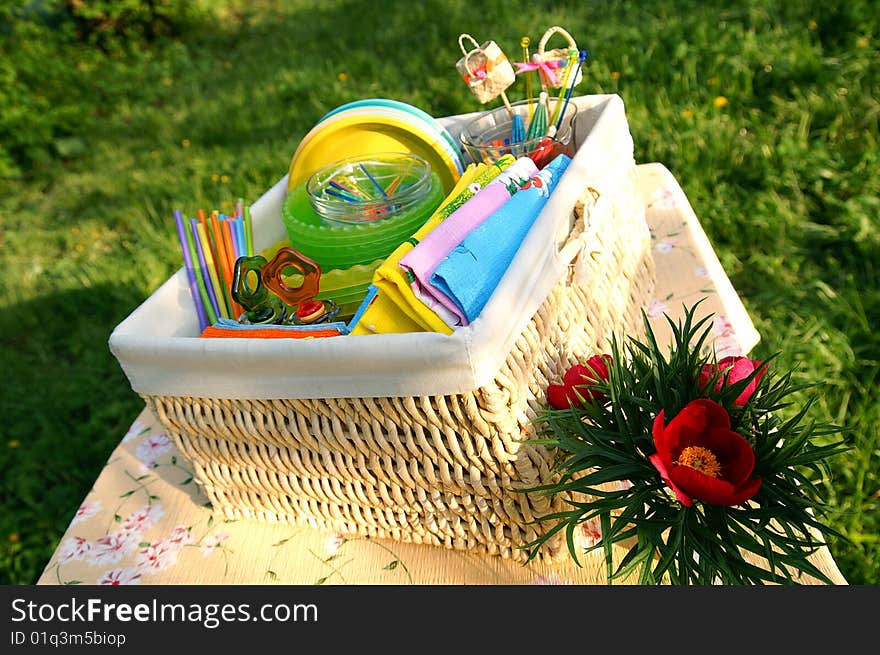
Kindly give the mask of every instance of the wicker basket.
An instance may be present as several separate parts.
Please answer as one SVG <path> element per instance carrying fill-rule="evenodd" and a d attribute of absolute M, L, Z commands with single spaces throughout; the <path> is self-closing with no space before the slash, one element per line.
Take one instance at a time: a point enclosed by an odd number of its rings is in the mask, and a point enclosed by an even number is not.
<path fill-rule="evenodd" d="M 605 349 L 611 333 L 637 333 L 641 324 L 640 311 L 654 290 L 654 270 L 649 237 L 632 167 L 629 191 L 620 203 L 599 203 L 593 190 L 586 190 L 576 209 L 579 217 L 573 236 L 582 229 L 589 231 L 589 249 L 582 252 L 522 332 L 493 383 L 466 394 L 435 396 L 323 399 L 235 400 L 144 395 L 146 401 L 195 470 L 196 479 L 223 517 L 278 521 L 524 559 L 523 546 L 539 534 L 533 519 L 560 508 L 564 501 L 517 492 L 549 480 L 553 454 L 543 447 L 523 442 L 535 432 L 532 420 L 544 399 L 547 383 L 558 380 L 577 359 Z M 563 550 L 558 542 L 541 551 L 541 557 L 551 557 Z"/>
<path fill-rule="evenodd" d="M 588 96 L 572 99 L 579 107 L 578 151 L 479 319 L 452 335 L 420 334 L 358 336 L 312 340 L 200 340 L 183 271 L 179 271 L 115 329 L 109 343 L 130 381 L 193 467 L 195 479 L 223 518 L 281 522 L 524 559 L 523 547 L 543 530 L 535 519 L 562 506 L 565 501 L 521 492 L 550 479 L 554 453 L 529 440 L 549 382 L 557 382 L 572 363 L 607 348 L 611 334 L 640 333 L 642 308 L 650 300 L 655 281 L 650 238 L 638 189 L 632 143 L 621 99 L 616 96 Z M 287 182 L 283 179 L 252 206 L 257 248 L 269 246 L 283 227 L 279 216 Z M 471 117 L 466 115 L 442 119 L 453 134 Z M 566 554 L 558 541 L 541 550 L 540 558 Z M 344 360 L 346 367 L 327 366 Z"/>

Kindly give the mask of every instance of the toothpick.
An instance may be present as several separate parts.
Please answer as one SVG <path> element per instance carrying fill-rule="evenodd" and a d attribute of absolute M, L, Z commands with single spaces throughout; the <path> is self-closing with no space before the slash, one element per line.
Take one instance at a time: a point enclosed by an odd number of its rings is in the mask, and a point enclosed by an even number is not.
<path fill-rule="evenodd" d="M 531 75 L 527 71 L 525 74 L 525 85 L 526 95 L 528 102 L 528 120 L 531 120 L 533 113 L 533 103 L 532 94 Z M 530 38 L 527 36 L 523 36 L 520 44 L 523 49 L 523 62 L 526 63 L 530 62 L 530 57 L 528 47 L 530 44 Z"/>
<path fill-rule="evenodd" d="M 515 113 L 511 104 L 508 99 L 505 92 L 503 90 L 501 93 L 501 97 L 506 108 L 512 119 Z"/>

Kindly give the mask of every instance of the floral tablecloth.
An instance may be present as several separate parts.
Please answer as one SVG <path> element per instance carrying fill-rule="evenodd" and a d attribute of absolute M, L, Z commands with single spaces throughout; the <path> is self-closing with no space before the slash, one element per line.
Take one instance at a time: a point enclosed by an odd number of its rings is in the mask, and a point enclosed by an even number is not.
<path fill-rule="evenodd" d="M 146 407 L 131 425 L 83 501 L 37 584 L 468 584 L 605 584 L 605 567 L 599 550 L 580 557 L 582 567 L 570 562 L 554 564 L 535 562 L 525 565 L 498 557 L 471 554 L 435 547 L 330 533 L 314 529 L 248 521 L 230 521 L 214 518 L 209 501 L 196 485 L 190 465 L 178 452 Z M 747 353 L 760 338 L 674 176 L 660 163 L 639 166 L 640 181 L 652 235 L 657 272 L 657 291 L 645 310 L 659 339 L 670 334 L 663 313 L 676 317 L 683 307 L 703 298 L 700 315 L 714 314 L 712 332 L 718 357 Z M 820 569 L 839 585 L 846 583 L 826 548 L 813 558 Z M 579 548 L 593 544 L 600 537 L 598 522 L 585 524 L 578 535 Z"/>

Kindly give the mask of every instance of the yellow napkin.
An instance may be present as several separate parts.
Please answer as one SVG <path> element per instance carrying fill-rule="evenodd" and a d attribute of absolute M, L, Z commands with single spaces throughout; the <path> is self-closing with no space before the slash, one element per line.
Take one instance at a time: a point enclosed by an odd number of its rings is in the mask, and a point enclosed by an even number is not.
<path fill-rule="evenodd" d="M 432 331 L 451 334 L 452 330 L 441 318 L 413 294 L 410 280 L 398 264 L 400 260 L 432 230 L 475 194 L 481 188 L 496 177 L 517 159 L 512 155 L 505 155 L 489 165 L 481 163 L 469 165 L 449 195 L 446 201 L 416 233 L 393 252 L 374 273 L 372 282 L 378 289 L 377 295 L 354 328 L 351 334 L 360 335 L 379 333 L 398 333 Z"/>

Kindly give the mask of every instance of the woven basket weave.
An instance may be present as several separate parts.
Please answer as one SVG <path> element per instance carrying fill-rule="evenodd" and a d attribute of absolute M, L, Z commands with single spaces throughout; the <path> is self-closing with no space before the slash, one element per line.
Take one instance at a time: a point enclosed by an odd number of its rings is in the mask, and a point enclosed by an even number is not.
<path fill-rule="evenodd" d="M 533 520 L 563 506 L 564 500 L 519 492 L 550 480 L 554 453 L 527 441 L 534 433 L 533 419 L 544 401 L 547 383 L 559 381 L 570 364 L 607 348 L 611 334 L 640 334 L 642 309 L 653 292 L 655 278 L 649 236 L 633 164 L 618 197 L 602 198 L 592 189 L 586 189 L 575 207 L 576 222 L 570 238 L 582 238 L 585 246 L 521 333 L 492 383 L 468 393 L 442 396 L 274 400 L 197 398 L 141 394 L 183 454 L 193 463 L 196 480 L 208 496 L 216 512 L 229 519 L 249 518 L 433 545 L 524 560 L 528 554 L 520 547 L 537 537 L 543 528 Z M 539 552 L 542 560 L 566 555 L 563 542 L 553 541 Z"/>

